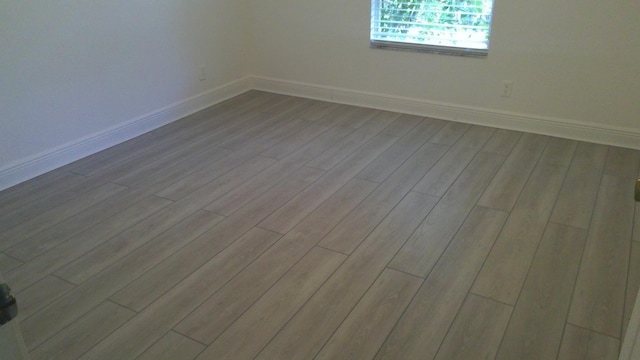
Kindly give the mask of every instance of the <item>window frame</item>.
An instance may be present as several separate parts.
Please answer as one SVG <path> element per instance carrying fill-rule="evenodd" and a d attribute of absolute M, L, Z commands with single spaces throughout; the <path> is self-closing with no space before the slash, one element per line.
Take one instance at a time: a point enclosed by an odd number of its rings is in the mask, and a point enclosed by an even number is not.
<path fill-rule="evenodd" d="M 486 43 L 487 49 L 469 48 L 470 47 L 439 45 L 411 42 L 395 41 L 375 39 L 373 35 L 374 31 L 375 18 L 379 21 L 380 17 L 380 3 L 384 0 L 370 0 L 370 15 L 369 38 L 371 48 L 396 50 L 429 53 L 447 55 L 484 58 L 488 57 L 493 19 L 493 12 L 496 0 L 492 0 L 492 7 L 491 12 L 492 18 L 488 25 L 489 36 Z"/>

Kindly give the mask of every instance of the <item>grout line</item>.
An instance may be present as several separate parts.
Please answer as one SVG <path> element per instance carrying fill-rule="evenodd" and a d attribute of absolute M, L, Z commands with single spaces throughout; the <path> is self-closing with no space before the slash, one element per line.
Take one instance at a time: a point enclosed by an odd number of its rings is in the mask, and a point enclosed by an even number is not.
<path fill-rule="evenodd" d="M 622 340 L 618 337 L 613 336 L 599 331 L 595 330 L 579 325 L 573 323 L 568 321 L 566 324 L 568 324 L 578 328 L 582 329 L 591 333 L 594 333 L 600 335 L 605 336 L 609 338 L 615 339 L 619 341 L 621 341 Z"/>

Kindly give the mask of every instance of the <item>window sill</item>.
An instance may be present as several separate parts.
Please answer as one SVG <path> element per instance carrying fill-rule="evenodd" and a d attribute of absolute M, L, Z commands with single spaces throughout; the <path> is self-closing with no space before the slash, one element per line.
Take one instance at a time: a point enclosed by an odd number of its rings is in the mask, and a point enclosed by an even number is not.
<path fill-rule="evenodd" d="M 385 49 L 405 51 L 429 53 L 435 54 L 467 57 L 484 58 L 488 57 L 488 49 L 478 49 L 444 46 L 394 42 L 378 40 L 371 40 L 370 43 L 371 48 Z"/>

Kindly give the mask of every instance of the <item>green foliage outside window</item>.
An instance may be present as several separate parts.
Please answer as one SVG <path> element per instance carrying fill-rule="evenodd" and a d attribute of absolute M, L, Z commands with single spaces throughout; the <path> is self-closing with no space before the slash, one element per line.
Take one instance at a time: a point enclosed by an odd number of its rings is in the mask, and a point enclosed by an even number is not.
<path fill-rule="evenodd" d="M 489 36 L 489 28 L 491 20 L 492 0 L 380 0 L 379 27 L 377 32 L 390 38 L 398 37 L 405 41 L 441 43 L 448 45 L 455 45 L 460 42 L 487 43 Z"/>

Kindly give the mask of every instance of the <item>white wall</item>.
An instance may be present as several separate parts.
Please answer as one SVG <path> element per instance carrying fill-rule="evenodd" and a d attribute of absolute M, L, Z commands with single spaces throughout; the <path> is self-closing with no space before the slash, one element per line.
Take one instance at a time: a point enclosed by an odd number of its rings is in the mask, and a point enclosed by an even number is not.
<path fill-rule="evenodd" d="M 252 71 L 259 76 L 287 81 L 451 104 L 455 106 L 487 109 L 498 112 L 532 115 L 528 118 L 550 118 L 554 121 L 579 122 L 583 128 L 593 126 L 630 130 L 640 135 L 640 23 L 640 2 L 627 0 L 601 1 L 546 0 L 532 1 L 495 0 L 493 24 L 489 57 L 483 59 L 372 49 L 368 45 L 370 0 L 342 1 L 254 0 L 255 57 Z M 500 98 L 502 80 L 512 80 L 514 84 L 512 98 Z"/>
<path fill-rule="evenodd" d="M 483 59 L 372 49 L 368 45 L 370 1 L 250 0 L 61 1 L 0 0 L 0 190 L 56 167 L 129 138 L 250 87 L 252 83 L 246 76 L 253 76 L 253 86 L 278 91 L 278 85 L 303 84 L 309 87 L 288 87 L 301 95 L 318 94 L 327 89 L 346 89 L 356 94 L 374 93 L 373 101 L 399 97 L 426 103 L 427 113 L 444 104 L 434 115 L 463 121 L 475 116 L 478 122 L 640 148 L 640 2 L 619 0 L 611 2 L 558 0 L 516 1 L 496 0 L 489 58 Z M 512 98 L 499 97 L 503 79 L 515 82 Z M 207 81 L 199 81 L 200 66 L 206 67 Z"/>
<path fill-rule="evenodd" d="M 114 0 L 102 1 L 61 0 L 56 1 L 0 0 L 0 173 L 5 172 L 5 184 L 0 178 L 0 189 L 31 175 L 61 164 L 94 149 L 90 147 L 72 149 L 78 143 L 117 128 L 228 83 L 239 80 L 248 73 L 247 48 L 249 35 L 247 1 L 200 0 L 180 1 L 169 0 L 141 1 Z M 128 129 L 132 134 L 120 134 L 120 139 L 110 139 L 94 145 L 103 147 L 149 129 L 140 127 Z M 26 164 L 44 158 L 34 168 L 11 177 L 8 173 Z M 69 150 L 58 159 L 48 157 L 52 152 Z M 207 80 L 200 82 L 200 67 L 205 67 Z"/>

